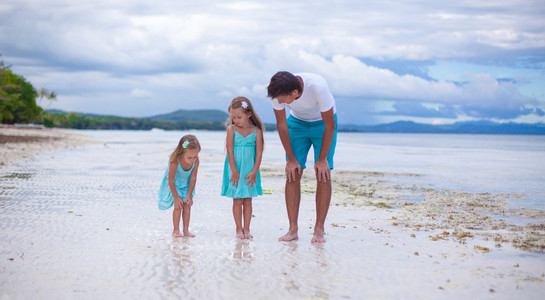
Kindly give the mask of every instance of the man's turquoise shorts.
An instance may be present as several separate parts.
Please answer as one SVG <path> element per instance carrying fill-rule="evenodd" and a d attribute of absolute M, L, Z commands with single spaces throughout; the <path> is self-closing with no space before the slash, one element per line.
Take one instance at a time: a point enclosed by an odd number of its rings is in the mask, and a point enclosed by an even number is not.
<path fill-rule="evenodd" d="M 319 158 L 325 126 L 323 120 L 309 122 L 298 119 L 290 115 L 287 121 L 291 145 L 297 161 L 303 170 L 306 168 L 307 157 L 312 144 L 314 151 L 314 162 Z M 337 136 L 337 116 L 336 113 L 334 117 L 335 123 L 335 129 L 331 145 L 329 150 L 327 159 L 330 169 L 333 169 L 333 158 L 335 151 Z"/>

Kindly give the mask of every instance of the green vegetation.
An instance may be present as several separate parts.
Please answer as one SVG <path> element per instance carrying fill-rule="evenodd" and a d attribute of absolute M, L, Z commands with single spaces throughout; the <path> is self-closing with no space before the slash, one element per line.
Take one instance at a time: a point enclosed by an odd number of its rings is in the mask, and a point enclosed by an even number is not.
<path fill-rule="evenodd" d="M 153 128 L 158 128 L 168 130 L 183 130 L 192 129 L 215 130 L 225 130 L 224 122 L 204 122 L 182 121 L 166 121 L 137 118 L 126 118 L 114 116 L 91 116 L 73 113 L 54 113 L 45 111 L 43 114 L 43 124 L 47 127 L 54 127 L 78 129 L 104 129 L 127 130 L 149 130 Z"/>
<path fill-rule="evenodd" d="M 17 123 L 30 123 L 42 121 L 42 108 L 36 104 L 36 98 L 43 97 L 53 100 L 56 98 L 55 93 L 50 93 L 44 89 L 37 91 L 23 76 L 13 73 L 8 66 L 4 65 L 3 61 L 0 61 L 0 123 L 6 123 L 10 124 Z"/>

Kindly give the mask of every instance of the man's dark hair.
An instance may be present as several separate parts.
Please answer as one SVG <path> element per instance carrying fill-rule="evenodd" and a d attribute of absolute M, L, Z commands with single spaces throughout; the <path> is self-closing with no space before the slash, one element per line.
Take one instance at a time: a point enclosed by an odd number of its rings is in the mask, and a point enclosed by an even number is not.
<path fill-rule="evenodd" d="M 294 75 L 289 72 L 285 71 L 280 71 L 275 74 L 271 79 L 268 88 L 267 86 L 268 96 L 273 99 L 279 96 L 287 95 L 291 94 L 295 90 L 299 90 L 297 91 L 302 92 L 302 87 L 300 81 Z"/>

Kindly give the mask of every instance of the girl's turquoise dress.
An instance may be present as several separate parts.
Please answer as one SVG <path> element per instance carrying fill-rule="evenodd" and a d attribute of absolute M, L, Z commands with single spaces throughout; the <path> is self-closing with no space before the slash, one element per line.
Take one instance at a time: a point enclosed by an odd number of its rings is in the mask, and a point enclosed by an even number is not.
<path fill-rule="evenodd" d="M 184 202 L 188 202 L 186 198 L 188 193 L 190 177 L 195 165 L 195 162 L 188 171 L 184 170 L 183 169 L 179 161 L 178 162 L 178 166 L 176 170 L 174 181 L 177 192 L 179 196 L 181 196 Z M 160 187 L 158 197 L 158 205 L 159 209 L 164 210 L 168 209 L 174 205 L 174 199 L 172 193 L 170 189 L 168 179 L 170 164 L 169 164 L 164 174 Z M 195 193 L 195 188 L 192 194 L 192 198 Z"/>
<path fill-rule="evenodd" d="M 256 130 L 245 137 L 236 131 L 233 125 L 234 131 L 233 152 L 236 166 L 240 175 L 237 188 L 229 180 L 232 174 L 227 155 L 225 160 L 223 176 L 223 181 L 221 195 L 236 199 L 241 198 L 249 198 L 264 194 L 263 193 L 261 185 L 260 171 L 258 171 L 256 178 L 256 182 L 253 187 L 249 186 L 245 178 L 254 168 L 256 156 Z"/>

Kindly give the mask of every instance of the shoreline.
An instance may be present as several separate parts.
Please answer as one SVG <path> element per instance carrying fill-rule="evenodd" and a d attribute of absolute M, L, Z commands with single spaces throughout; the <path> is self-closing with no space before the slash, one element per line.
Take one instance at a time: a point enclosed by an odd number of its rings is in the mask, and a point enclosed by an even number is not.
<path fill-rule="evenodd" d="M 24 128 L 4 125 L 0 127 L 0 167 L 9 165 L 15 161 L 31 158 L 37 154 L 63 148 L 69 148 L 83 145 L 94 142 L 89 138 L 84 136 L 67 133 L 62 129 L 55 129 L 45 128 L 41 129 L 31 128 Z"/>

